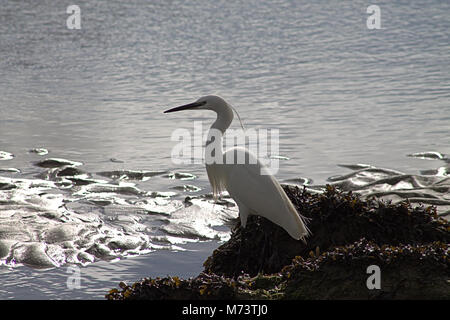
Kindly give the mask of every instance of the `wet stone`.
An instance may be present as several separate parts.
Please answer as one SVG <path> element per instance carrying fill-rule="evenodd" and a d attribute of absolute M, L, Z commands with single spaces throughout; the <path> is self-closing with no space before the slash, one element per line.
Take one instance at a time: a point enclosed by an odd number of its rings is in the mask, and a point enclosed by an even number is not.
<path fill-rule="evenodd" d="M 0 168 L 0 172 L 15 173 L 20 173 L 21 171 L 19 169 L 13 168 Z"/>
<path fill-rule="evenodd" d="M 38 155 L 45 155 L 49 153 L 49 151 L 47 149 L 43 148 L 36 148 L 29 150 L 30 153 L 34 153 Z"/>
<path fill-rule="evenodd" d="M 188 180 L 193 180 L 197 178 L 195 175 L 187 173 L 176 172 L 172 172 L 167 175 L 163 176 L 171 179 Z"/>
<path fill-rule="evenodd" d="M 11 153 L 5 151 L 1 151 L 0 149 L 0 160 L 10 160 L 14 158 L 14 155 Z"/>
<path fill-rule="evenodd" d="M 445 156 L 442 154 L 438 152 L 432 151 L 428 151 L 430 152 L 422 152 L 410 154 L 407 156 L 421 159 L 436 160 L 440 160 L 445 159 Z"/>
<path fill-rule="evenodd" d="M 202 189 L 196 186 L 190 185 L 183 185 L 179 186 L 175 186 L 170 188 L 173 189 L 186 192 L 197 192 L 201 190 Z"/>
<path fill-rule="evenodd" d="M 81 166 L 82 164 L 81 162 L 77 162 L 69 160 L 57 158 L 49 158 L 35 163 L 35 165 L 40 167 L 47 168 L 56 168 L 66 166 Z"/>
<path fill-rule="evenodd" d="M 80 175 L 85 173 L 81 170 L 77 168 L 73 167 L 66 167 L 61 170 L 57 172 L 57 176 L 75 176 Z"/>
<path fill-rule="evenodd" d="M 0 190 L 9 190 L 17 188 L 18 187 L 14 184 L 6 182 L 0 182 Z"/>
<path fill-rule="evenodd" d="M 114 170 L 112 171 L 108 171 L 100 172 L 96 173 L 101 176 L 107 177 L 111 179 L 117 179 L 138 180 L 144 180 L 148 178 L 166 173 L 166 171 L 151 171 L 129 170 Z"/>

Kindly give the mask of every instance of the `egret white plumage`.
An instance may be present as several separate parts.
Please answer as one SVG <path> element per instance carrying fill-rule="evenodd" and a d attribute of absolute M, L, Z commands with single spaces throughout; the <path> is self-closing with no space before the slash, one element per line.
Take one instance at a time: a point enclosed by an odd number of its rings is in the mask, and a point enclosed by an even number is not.
<path fill-rule="evenodd" d="M 309 233 L 303 218 L 296 210 L 294 206 L 274 176 L 269 173 L 267 168 L 247 149 L 240 147 L 235 147 L 223 152 L 223 136 L 233 120 L 233 109 L 225 100 L 217 96 L 210 95 L 202 97 L 195 102 L 167 110 L 164 113 L 186 110 L 210 110 L 216 112 L 217 118 L 210 128 L 206 145 L 207 149 L 213 146 L 214 158 L 222 161 L 206 162 L 206 168 L 209 180 L 215 197 L 226 190 L 238 205 L 241 226 L 245 228 L 248 215 L 261 215 L 286 230 L 291 237 L 297 240 L 305 238 Z M 245 163 L 237 163 L 236 159 L 245 159 Z"/>

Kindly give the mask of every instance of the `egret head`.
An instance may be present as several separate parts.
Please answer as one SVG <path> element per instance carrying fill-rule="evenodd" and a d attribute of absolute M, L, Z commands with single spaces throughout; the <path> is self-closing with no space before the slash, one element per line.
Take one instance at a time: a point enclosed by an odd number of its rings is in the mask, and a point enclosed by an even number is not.
<path fill-rule="evenodd" d="M 173 112 L 185 110 L 210 110 L 214 111 L 219 114 L 224 113 L 231 111 L 231 109 L 227 102 L 222 98 L 218 96 L 212 95 L 207 95 L 209 96 L 204 96 L 200 98 L 195 102 L 177 107 L 164 111 L 164 113 L 168 113 Z"/>

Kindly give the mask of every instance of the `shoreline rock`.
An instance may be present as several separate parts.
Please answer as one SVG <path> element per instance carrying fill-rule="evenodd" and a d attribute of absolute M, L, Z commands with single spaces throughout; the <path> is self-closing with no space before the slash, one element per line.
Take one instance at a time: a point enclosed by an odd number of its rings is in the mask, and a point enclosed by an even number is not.
<path fill-rule="evenodd" d="M 130 286 L 122 284 L 121 290 L 113 289 L 106 295 L 107 299 L 398 299 L 450 299 L 450 280 L 449 262 L 450 224 L 437 216 L 435 207 L 413 206 L 406 201 L 395 205 L 374 199 L 362 200 L 359 196 L 350 192 L 345 193 L 331 186 L 327 186 L 323 194 L 310 193 L 296 186 L 282 186 L 296 207 L 309 221 L 308 226 L 312 233 L 306 243 L 292 239 L 282 228 L 259 216 L 250 216 L 245 229 L 236 226 L 232 231 L 231 239 L 214 251 L 204 264 L 205 270 L 196 278 L 185 280 L 174 277 L 141 280 Z M 380 267 L 382 275 L 382 290 L 369 290 L 365 284 L 369 275 L 366 271 L 367 266 L 376 264 Z"/>

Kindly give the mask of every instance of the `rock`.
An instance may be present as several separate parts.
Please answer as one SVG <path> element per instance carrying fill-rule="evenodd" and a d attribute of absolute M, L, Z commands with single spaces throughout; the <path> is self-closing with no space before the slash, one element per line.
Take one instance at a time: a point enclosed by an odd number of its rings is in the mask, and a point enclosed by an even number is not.
<path fill-rule="evenodd" d="M 30 153 L 34 153 L 38 155 L 45 155 L 49 153 L 49 151 L 47 149 L 43 148 L 36 148 L 29 150 Z"/>
<path fill-rule="evenodd" d="M 113 289 L 107 295 L 107 299 L 400 299 L 429 298 L 450 299 L 449 273 L 450 223 L 437 216 L 435 207 L 414 207 L 406 201 L 395 205 L 374 199 L 363 200 L 355 194 L 342 192 L 328 185 L 323 194 L 313 193 L 294 186 L 282 186 L 298 211 L 308 219 L 308 226 L 312 233 L 307 239 L 307 244 L 293 239 L 281 228 L 260 216 L 250 216 L 245 229 L 235 226 L 229 241 L 220 246 L 204 263 L 205 270 L 196 278 L 185 280 L 172 277 L 143 280 L 121 290 Z M 382 289 L 369 290 L 365 282 L 369 276 L 366 271 L 368 265 L 378 265 L 382 271 Z"/>
<path fill-rule="evenodd" d="M 21 171 L 19 169 L 15 168 L 0 168 L 0 172 L 15 173 L 20 173 Z"/>
<path fill-rule="evenodd" d="M 449 266 L 449 253 L 450 247 L 448 243 L 436 242 L 429 244 L 415 245 L 379 246 L 373 242 L 362 239 L 350 245 L 336 248 L 319 256 L 306 259 L 299 257 L 293 260 L 291 264 L 283 269 L 282 273 L 285 280 L 283 294 L 283 298 L 288 299 L 424 299 L 450 299 Z M 371 273 L 367 273 L 367 267 L 376 264 L 380 269 L 380 288 L 369 290 L 367 284 L 368 279 Z"/>
<path fill-rule="evenodd" d="M 81 162 L 77 162 L 65 159 L 55 158 L 49 158 L 35 163 L 35 165 L 40 167 L 47 168 L 56 168 L 66 166 L 81 166 L 82 164 Z"/>
<path fill-rule="evenodd" d="M 286 192 L 299 212 L 309 220 L 308 225 L 312 235 L 306 239 L 308 244 L 292 239 L 282 228 L 259 216 L 250 216 L 245 229 L 237 228 L 229 241 L 214 251 L 204 264 L 206 272 L 230 276 L 236 276 L 243 272 L 255 276 L 258 272 L 269 273 L 278 272 L 296 256 L 306 257 L 318 248 L 322 251 L 332 250 L 335 246 L 341 246 L 355 242 L 363 237 L 379 245 L 389 244 L 390 245 L 428 243 L 435 241 L 450 242 L 449 226 L 448 222 L 438 218 L 432 207 L 421 207 L 413 208 L 406 202 L 395 205 L 378 201 L 374 199 L 365 201 L 353 193 L 343 193 L 332 187 L 328 187 L 324 194 L 312 194 L 301 188 L 289 186 L 283 186 Z"/>
<path fill-rule="evenodd" d="M 161 175 L 167 172 L 165 171 L 159 171 L 137 170 L 114 170 L 112 171 L 108 171 L 98 172 L 97 174 L 101 176 L 107 177 L 116 180 L 118 179 L 123 180 L 123 179 L 130 180 L 145 180 L 155 176 Z"/>
<path fill-rule="evenodd" d="M 5 151 L 1 151 L 0 149 L 0 160 L 10 160 L 14 158 L 14 155 L 11 153 Z"/>
<path fill-rule="evenodd" d="M 235 278 L 203 273 L 192 279 L 184 280 L 177 277 L 151 278 L 144 279 L 130 286 L 122 284 L 120 289 L 111 289 L 105 298 L 112 300 L 180 300 L 255 299 L 383 299 L 450 299 L 449 268 L 449 245 L 439 242 L 423 245 L 379 246 L 365 239 L 359 241 L 306 259 L 299 256 L 278 273 L 269 275 L 259 274 L 253 278 L 245 274 Z M 376 265 L 381 269 L 382 280 L 380 289 L 367 289 L 367 267 L 371 265 Z"/>
<path fill-rule="evenodd" d="M 412 154 L 408 154 L 407 156 L 412 157 L 423 159 L 433 160 L 437 159 L 440 160 L 445 159 L 445 156 L 442 154 L 438 152 L 432 151 L 428 151 L 430 152 L 421 152 Z"/>
<path fill-rule="evenodd" d="M 61 177 L 70 176 L 68 177 L 76 176 L 80 175 L 85 174 L 83 171 L 75 167 L 67 166 L 69 167 L 64 167 L 60 170 L 58 170 L 56 175 L 60 177 Z"/>

